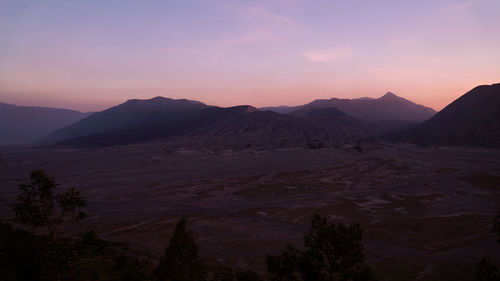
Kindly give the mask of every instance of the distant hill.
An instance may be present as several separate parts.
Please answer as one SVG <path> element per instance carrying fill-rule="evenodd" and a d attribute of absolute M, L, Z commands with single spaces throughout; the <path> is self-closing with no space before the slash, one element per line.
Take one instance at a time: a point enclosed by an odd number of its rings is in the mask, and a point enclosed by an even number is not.
<path fill-rule="evenodd" d="M 329 100 L 315 100 L 307 105 L 320 108 L 327 107 L 334 107 L 354 117 L 375 123 L 383 122 L 391 120 L 398 121 L 422 122 L 433 116 L 436 113 L 433 109 L 417 104 L 388 92 L 382 97 L 375 99 L 368 99 L 364 98 L 360 99 L 341 99 L 333 98 Z"/>
<path fill-rule="evenodd" d="M 150 100 L 133 100 L 101 112 L 97 113 L 70 126 L 56 131 L 40 141 L 38 145 L 51 145 L 77 147 L 102 146 L 148 141 L 161 139 L 182 145 L 197 146 L 230 147 L 277 147 L 307 145 L 315 146 L 354 143 L 374 140 L 370 125 L 351 117 L 344 113 L 334 109 L 312 109 L 308 112 L 301 115 L 297 113 L 285 115 L 267 111 L 259 111 L 255 108 L 250 106 L 239 106 L 227 108 L 208 106 L 200 102 L 185 100 L 176 100 L 158 97 Z M 320 114 L 315 111 L 326 111 Z"/>
<path fill-rule="evenodd" d="M 304 106 L 297 106 L 293 107 L 289 106 L 278 106 L 276 107 L 263 107 L 258 109 L 258 110 L 263 111 L 271 111 L 282 114 L 288 114 Z"/>
<path fill-rule="evenodd" d="M 229 119 L 222 119 L 211 124 L 186 133 L 174 139 L 176 142 L 198 146 L 216 147 L 220 148 L 229 147 L 241 148 L 256 147 L 272 148 L 305 146 L 311 148 L 316 148 L 326 146 L 340 146 L 348 144 L 370 143 L 375 141 L 375 134 L 372 126 L 335 109 L 321 109 L 311 108 L 304 112 L 295 112 L 291 114 L 281 114 L 270 111 L 250 111 L 245 114 L 241 114 Z"/>
<path fill-rule="evenodd" d="M 424 123 L 392 135 L 392 139 L 414 142 L 425 145 L 475 146 L 490 147 L 500 147 L 500 84 L 478 86 L 457 99 Z"/>
<path fill-rule="evenodd" d="M 83 113 L 72 110 L 41 107 L 32 107 L 11 105 L 11 104 L 0 103 L 0 145 L 21 145 L 33 142 L 47 135 L 53 131 L 65 127 L 90 115 L 92 113 Z"/>
<path fill-rule="evenodd" d="M 311 106 L 304 106 L 289 113 L 289 114 L 294 116 L 310 118 L 321 119 L 334 119 L 341 118 L 348 119 L 352 121 L 359 122 L 355 119 L 344 112 L 337 109 L 333 107 L 319 108 Z"/>
<path fill-rule="evenodd" d="M 328 99 L 319 99 L 305 105 L 296 107 L 270 107 L 260 109 L 262 110 L 269 110 L 282 113 L 290 113 L 305 106 L 319 108 L 325 108 L 334 107 L 356 118 L 379 125 L 384 130 L 399 128 L 408 125 L 422 122 L 430 118 L 436 113 L 433 109 L 413 103 L 390 92 L 377 99 L 370 98 L 348 99 L 340 99 L 336 98 Z"/>
<path fill-rule="evenodd" d="M 197 101 L 182 99 L 177 100 L 160 97 L 156 97 L 152 99 L 144 100 L 134 99 L 101 112 L 96 113 L 69 126 L 56 131 L 37 142 L 38 145 L 49 145 L 71 140 L 75 145 L 90 146 L 95 146 L 128 143 L 136 141 L 158 137 L 165 137 L 182 131 L 192 127 L 194 123 L 199 122 L 197 114 L 203 109 L 209 108 L 209 106 Z"/>

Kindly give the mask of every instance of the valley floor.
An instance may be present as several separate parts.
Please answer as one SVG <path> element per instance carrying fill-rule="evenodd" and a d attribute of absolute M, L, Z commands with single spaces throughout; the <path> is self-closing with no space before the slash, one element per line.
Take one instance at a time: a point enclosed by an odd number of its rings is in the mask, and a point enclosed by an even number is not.
<path fill-rule="evenodd" d="M 383 146 L 366 148 L 361 152 L 351 149 L 302 149 L 223 151 L 173 149 L 168 144 L 153 143 L 90 149 L 56 149 L 2 148 L 0 152 L 0 218 L 11 218 L 10 206 L 18 192 L 17 185 L 28 180 L 28 172 L 44 168 L 61 186 L 78 188 L 89 201 L 87 210 L 90 215 L 80 228 L 91 228 L 107 240 L 128 242 L 130 248 L 147 249 L 158 257 L 167 245 L 175 224 L 181 214 L 188 214 L 189 226 L 195 232 L 202 256 L 237 267 L 265 272 L 265 254 L 275 254 L 288 242 L 299 246 L 314 212 L 327 216 L 333 221 L 359 222 L 365 231 L 364 239 L 368 261 L 380 280 L 472 280 L 477 261 L 484 256 L 500 262 L 500 250 L 491 230 L 492 220 L 500 210 L 500 150 L 453 148 L 424 149 L 411 146 Z M 69 233 L 81 231 L 67 228 Z"/>

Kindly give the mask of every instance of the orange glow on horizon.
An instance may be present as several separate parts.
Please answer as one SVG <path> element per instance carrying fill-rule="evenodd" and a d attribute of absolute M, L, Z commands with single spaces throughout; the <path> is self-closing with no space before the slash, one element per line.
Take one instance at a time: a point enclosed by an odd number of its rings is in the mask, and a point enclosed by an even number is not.
<path fill-rule="evenodd" d="M 396 1 L 366 1 L 361 9 L 359 4 L 347 1 L 226 1 L 215 3 L 197 0 L 189 5 L 182 1 L 154 1 L 120 6 L 83 1 L 65 1 L 63 6 L 56 0 L 46 3 L 30 0 L 21 5 L 16 0 L 7 0 L 0 11 L 0 35 L 5 39 L 0 50 L 0 101 L 14 104 L 70 108 L 85 111 L 98 111 L 134 98 L 145 99 L 157 96 L 191 99 L 218 106 L 252 105 L 256 107 L 305 104 L 315 99 L 340 98 L 379 97 L 389 91 L 414 102 L 439 110 L 475 86 L 500 82 L 500 35 L 500 18 L 495 11 L 500 10 L 500 2 L 496 0 L 469 1 L 465 3 L 461 0 L 400 2 Z"/>

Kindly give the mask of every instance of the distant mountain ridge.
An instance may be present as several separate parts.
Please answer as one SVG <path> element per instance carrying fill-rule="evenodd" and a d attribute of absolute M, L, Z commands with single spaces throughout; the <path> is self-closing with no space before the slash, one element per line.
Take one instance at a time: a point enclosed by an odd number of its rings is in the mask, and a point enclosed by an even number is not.
<path fill-rule="evenodd" d="M 93 113 L 84 113 L 73 110 L 46 107 L 24 106 L 20 106 L 4 103 L 0 103 L 0 145 L 21 145 L 31 143 L 47 135 L 53 131 L 67 126 L 82 119 L 91 115 Z"/>
<path fill-rule="evenodd" d="M 500 148 L 500 82 L 499 84 L 485 85 L 476 87 L 454 101 L 428 120 L 423 123 L 406 130 L 396 133 L 391 136 L 391 140 L 407 141 L 425 145 L 473 146 Z"/>
<path fill-rule="evenodd" d="M 189 116 L 193 112 L 200 109 L 207 108 L 208 106 L 200 102 L 183 99 L 177 100 L 161 97 L 157 97 L 147 100 L 131 99 L 122 104 L 94 114 L 91 116 L 62 129 L 56 131 L 37 142 L 38 145 L 53 144 L 64 140 L 78 138 L 87 137 L 93 135 L 99 135 L 114 132 L 118 133 L 124 130 L 128 130 L 135 129 L 139 131 L 144 131 L 148 126 L 152 126 L 169 121 L 168 126 L 171 131 L 182 130 L 182 124 L 175 122 Z"/>
<path fill-rule="evenodd" d="M 336 144 L 372 140 L 374 136 L 369 125 L 335 109 L 323 110 L 324 111 L 336 111 L 334 115 L 326 115 L 322 113 L 316 116 L 298 116 L 259 111 L 251 106 L 240 106 L 225 108 L 206 105 L 200 102 L 185 100 L 178 100 L 159 97 L 148 100 L 130 100 L 124 103 L 93 115 L 62 129 L 58 130 L 39 141 L 37 145 L 52 145 L 78 147 L 103 146 L 148 141 L 159 139 L 168 139 L 173 142 L 188 144 L 193 146 L 246 147 L 256 146 L 275 147 L 305 145 L 309 143 L 322 144 Z"/>
<path fill-rule="evenodd" d="M 40 108 L 28 108 L 27 115 L 19 114 L 20 110 L 14 111 L 31 125 L 38 124 L 33 119 L 32 111 L 57 112 L 55 120 L 67 122 L 68 126 L 56 130 L 34 143 L 39 146 L 76 147 L 89 147 L 117 145 L 160 140 L 179 145 L 227 148 L 308 146 L 315 147 L 373 142 L 383 135 L 393 141 L 413 142 L 428 145 L 438 145 L 500 147 L 500 84 L 477 86 L 435 115 L 432 109 L 414 103 L 389 92 L 380 98 L 340 99 L 335 98 L 319 100 L 298 107 L 257 108 L 247 105 L 225 108 L 207 105 L 197 101 L 159 97 L 143 100 L 134 99 L 103 111 L 90 115 L 68 110 Z M 16 106 L 0 104 L 0 125 L 6 127 L 16 125 L 14 114 L 7 115 Z M 51 114 L 45 112 L 40 120 L 50 119 Z M 30 131 L 28 127 L 18 126 L 21 132 Z"/>
<path fill-rule="evenodd" d="M 261 110 L 269 110 L 284 114 L 288 114 L 303 107 L 307 107 L 326 108 L 333 107 L 350 115 L 359 119 L 386 127 L 389 123 L 393 125 L 400 124 L 404 125 L 422 122 L 433 116 L 436 112 L 431 108 L 416 104 L 410 101 L 389 92 L 379 98 L 340 99 L 336 98 L 315 100 L 307 104 L 301 106 L 291 107 L 282 106 L 278 107 L 269 107 L 261 108 Z"/>
<path fill-rule="evenodd" d="M 390 92 L 389 92 L 379 98 L 375 99 L 341 99 L 333 98 L 329 100 L 315 100 L 307 105 L 321 108 L 324 107 L 334 107 L 354 117 L 375 123 L 390 120 L 417 122 L 422 122 L 433 116 L 436 112 L 432 109 L 421 105 L 416 104 L 408 100 L 398 96 Z"/>
<path fill-rule="evenodd" d="M 272 148 L 304 146 L 311 148 L 316 148 L 326 146 L 340 146 L 348 144 L 373 143 L 376 139 L 375 131 L 371 125 L 350 116 L 333 108 L 323 109 L 312 108 L 306 112 L 291 114 L 281 114 L 270 111 L 253 111 L 237 115 L 232 118 L 221 119 L 213 123 L 188 132 L 174 139 L 175 142 L 195 146 L 226 148 L 242 148 L 259 147 Z"/>
<path fill-rule="evenodd" d="M 196 122 L 196 113 L 202 109 L 211 108 L 201 102 L 183 99 L 176 100 L 162 97 L 155 97 L 155 98 L 143 100 L 135 99 L 129 100 L 124 103 L 95 114 L 91 116 L 62 129 L 56 131 L 37 142 L 36 145 L 42 145 L 53 144 L 73 139 L 80 139 L 83 143 L 85 139 L 93 138 L 97 142 L 96 145 L 103 145 L 122 144 L 127 143 L 144 138 L 151 138 L 170 135 L 189 128 L 191 122 Z M 161 131 L 156 128 L 161 124 Z"/>

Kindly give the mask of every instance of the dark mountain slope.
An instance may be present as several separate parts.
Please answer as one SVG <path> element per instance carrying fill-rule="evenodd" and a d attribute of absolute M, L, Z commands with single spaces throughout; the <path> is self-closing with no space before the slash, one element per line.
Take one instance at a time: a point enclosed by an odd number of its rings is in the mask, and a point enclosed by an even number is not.
<path fill-rule="evenodd" d="M 413 103 L 390 92 L 379 98 L 340 99 L 336 98 L 328 99 L 319 99 L 302 106 L 292 107 L 280 106 L 282 107 L 269 107 L 259 109 L 261 110 L 268 110 L 280 113 L 289 114 L 304 107 L 325 108 L 336 108 L 348 114 L 353 117 L 378 125 L 379 130 L 385 131 L 389 131 L 406 127 L 413 124 L 422 122 L 428 119 L 436 113 L 433 109 Z"/>
<path fill-rule="evenodd" d="M 356 120 L 344 112 L 341 111 L 333 107 L 319 108 L 311 106 L 304 106 L 299 109 L 290 112 L 290 115 L 301 117 L 319 119 L 333 119 L 342 118 L 350 120 Z"/>
<path fill-rule="evenodd" d="M 315 147 L 372 142 L 375 140 L 373 131 L 371 126 L 335 109 L 321 109 L 311 108 L 306 111 L 285 115 L 270 111 L 254 111 L 235 116 L 230 119 L 222 119 L 207 126 L 201 127 L 173 139 L 178 143 L 189 143 L 190 145 L 222 148 L 227 147 L 239 148 L 252 147 L 261 147 L 270 148 L 304 146 Z"/>
<path fill-rule="evenodd" d="M 162 98 L 157 98 L 150 100 L 133 100 L 94 115 L 63 129 L 57 131 L 44 139 L 40 144 L 73 147 L 81 147 L 104 146 L 156 140 L 167 141 L 185 146 L 213 146 L 230 148 L 251 146 L 268 147 L 276 147 L 306 145 L 311 142 L 325 144 L 357 143 L 361 141 L 369 141 L 373 139 L 370 127 L 363 122 L 333 108 L 321 109 L 311 108 L 303 109 L 290 115 L 285 115 L 267 111 L 259 111 L 255 108 L 250 106 L 241 106 L 226 108 L 207 106 L 201 103 L 184 100 L 174 100 Z"/>
<path fill-rule="evenodd" d="M 84 118 L 92 113 L 83 113 L 73 110 L 39 107 L 29 107 L 0 103 L 0 145 L 16 145 L 27 144 L 37 140 L 47 135 L 53 131 L 67 126 Z"/>
<path fill-rule="evenodd" d="M 210 107 L 197 101 L 185 100 L 177 100 L 160 97 L 147 100 L 130 100 L 124 103 L 101 112 L 96 113 L 68 127 L 58 130 L 39 141 L 37 145 L 48 145 L 58 143 L 72 139 L 80 139 L 81 142 L 91 146 L 91 143 L 95 141 L 96 145 L 127 143 L 134 140 L 143 139 L 147 139 L 176 133 L 192 126 L 191 122 L 195 122 L 196 113 Z M 90 135 L 95 140 L 89 141 Z"/>
<path fill-rule="evenodd" d="M 271 111 L 282 114 L 288 114 L 303 107 L 303 105 L 299 105 L 301 106 L 284 106 L 268 107 L 264 107 L 258 109 L 261 111 Z"/>
<path fill-rule="evenodd" d="M 467 146 L 500 147 L 500 84 L 478 86 L 465 94 L 450 104 L 426 122 L 404 131 L 393 135 L 393 139 L 415 142 L 420 144 L 429 145 L 435 144 L 440 145 L 463 146 Z"/>

